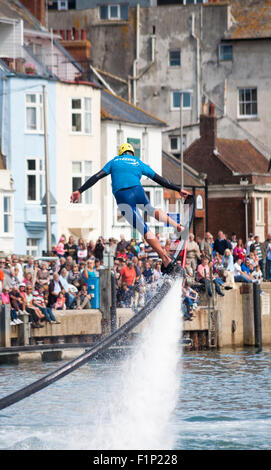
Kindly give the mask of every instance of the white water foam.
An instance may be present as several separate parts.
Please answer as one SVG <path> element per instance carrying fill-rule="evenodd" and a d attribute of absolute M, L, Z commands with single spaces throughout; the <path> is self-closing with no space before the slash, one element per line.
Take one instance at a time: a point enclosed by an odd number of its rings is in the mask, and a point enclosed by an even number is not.
<path fill-rule="evenodd" d="M 182 330 L 181 302 L 182 280 L 177 279 L 168 293 L 144 327 L 135 347 L 135 352 L 123 363 L 120 373 L 120 393 L 110 404 L 106 404 L 106 412 L 99 416 L 99 422 L 96 423 L 95 436 L 90 443 L 90 449 L 102 450 L 139 449 L 172 449 L 175 439 L 170 424 L 172 413 L 176 405 L 180 381 L 180 375 L 176 369 L 181 358 L 181 350 L 180 341 Z"/>

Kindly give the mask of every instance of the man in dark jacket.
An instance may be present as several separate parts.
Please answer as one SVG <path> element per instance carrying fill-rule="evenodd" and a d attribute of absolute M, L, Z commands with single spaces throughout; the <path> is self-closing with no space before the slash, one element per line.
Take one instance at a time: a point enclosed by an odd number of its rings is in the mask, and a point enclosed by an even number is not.
<path fill-rule="evenodd" d="M 231 251 L 232 247 L 229 241 L 227 241 L 223 232 L 223 231 L 220 230 L 218 233 L 218 237 L 215 241 L 214 246 L 214 251 L 220 253 L 218 254 L 224 255 L 225 249 L 229 248 Z"/>
<path fill-rule="evenodd" d="M 63 287 L 60 281 L 59 280 L 59 276 L 56 272 L 53 276 L 53 279 L 50 281 L 49 286 L 49 290 L 48 305 L 49 307 L 53 307 L 56 302 L 58 294 L 62 291 L 64 292 L 63 289 Z"/>

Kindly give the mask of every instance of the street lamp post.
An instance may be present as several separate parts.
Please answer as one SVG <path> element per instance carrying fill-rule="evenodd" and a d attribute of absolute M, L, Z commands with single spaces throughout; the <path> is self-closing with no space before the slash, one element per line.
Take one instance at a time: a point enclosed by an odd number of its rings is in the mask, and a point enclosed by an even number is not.
<path fill-rule="evenodd" d="M 46 223 L 47 245 L 47 254 L 51 253 L 51 219 L 50 194 L 49 173 L 49 169 L 48 146 L 48 141 L 47 118 L 47 98 L 46 89 L 45 85 L 42 85 L 43 93 L 43 110 L 44 132 L 44 143 L 45 165 L 45 180 L 46 202 Z"/>
<path fill-rule="evenodd" d="M 183 94 L 184 93 L 180 92 L 180 152 L 181 170 L 181 189 L 183 189 L 184 184 L 183 165 Z"/>

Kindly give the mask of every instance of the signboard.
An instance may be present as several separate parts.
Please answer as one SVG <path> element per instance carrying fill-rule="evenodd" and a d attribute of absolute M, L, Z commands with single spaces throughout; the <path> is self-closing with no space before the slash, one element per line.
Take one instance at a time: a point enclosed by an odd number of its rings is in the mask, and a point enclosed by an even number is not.
<path fill-rule="evenodd" d="M 177 223 L 180 224 L 180 214 L 178 213 L 167 213 L 167 215 Z M 171 226 L 169 224 L 165 224 L 166 228 L 167 227 Z"/>
<path fill-rule="evenodd" d="M 263 292 L 261 296 L 261 309 L 262 315 L 269 315 L 270 313 L 270 297 L 268 292 Z"/>

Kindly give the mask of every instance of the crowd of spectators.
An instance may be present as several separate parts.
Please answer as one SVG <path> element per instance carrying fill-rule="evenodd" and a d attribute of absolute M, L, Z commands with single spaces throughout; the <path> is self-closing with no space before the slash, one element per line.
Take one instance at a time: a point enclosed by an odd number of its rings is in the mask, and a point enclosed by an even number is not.
<path fill-rule="evenodd" d="M 104 269 L 105 256 L 109 254 L 113 262 L 112 269 L 114 273 L 117 291 L 117 306 L 131 308 L 136 312 L 154 294 L 157 282 L 162 276 L 161 267 L 162 263 L 158 256 L 143 240 L 138 242 L 134 237 L 128 242 L 122 234 L 120 240 L 99 238 L 96 242 L 91 241 L 87 243 L 80 237 L 77 241 L 71 236 L 67 239 L 63 234 L 54 248 L 54 258 L 46 261 L 23 256 L 12 255 L 0 259 L 0 302 L 11 306 L 11 325 L 22 323 L 22 315 L 27 315 L 33 328 L 43 328 L 44 322 L 61 323 L 55 318 L 54 311 L 69 309 L 91 309 L 92 290 L 93 278 L 99 278 L 100 270 Z M 264 242 L 260 242 L 259 237 L 250 234 L 248 240 L 244 242 L 234 233 L 229 237 L 220 230 L 215 239 L 208 231 L 203 238 L 189 234 L 183 291 L 184 301 L 184 317 L 188 320 L 192 319 L 197 308 L 200 290 L 207 288 L 208 294 L 212 297 L 214 288 L 219 296 L 224 296 L 224 289 L 233 289 L 236 282 L 259 282 L 271 279 L 271 234 Z M 174 237 L 163 238 L 160 234 L 156 234 L 161 244 L 170 255 L 174 253 L 177 242 Z"/>

